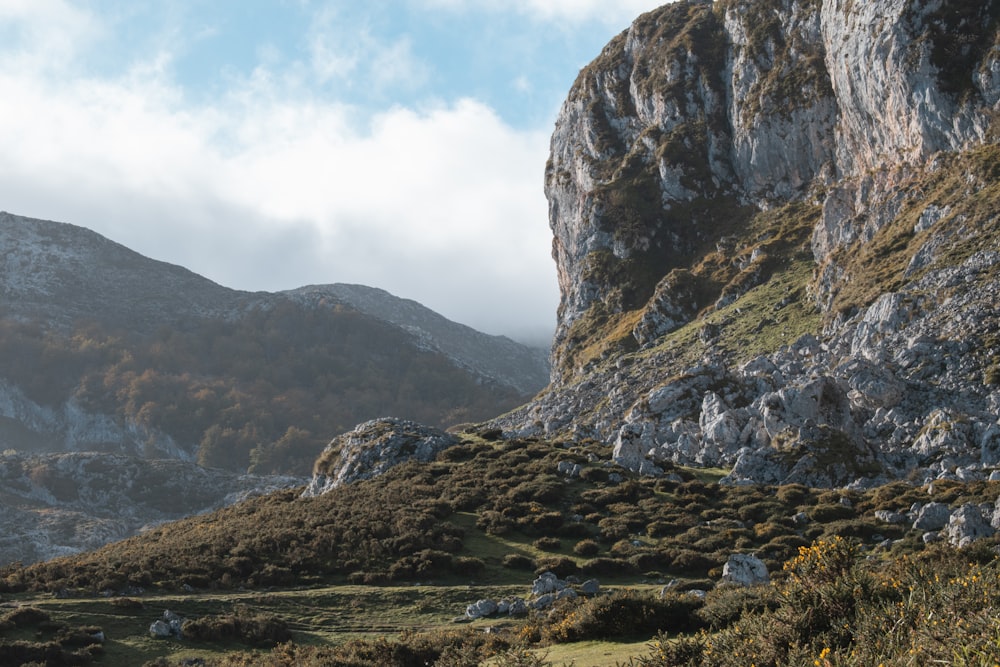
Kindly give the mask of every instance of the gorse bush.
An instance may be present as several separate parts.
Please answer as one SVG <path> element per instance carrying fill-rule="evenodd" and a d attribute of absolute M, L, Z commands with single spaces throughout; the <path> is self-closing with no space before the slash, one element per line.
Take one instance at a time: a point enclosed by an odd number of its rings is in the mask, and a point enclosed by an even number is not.
<path fill-rule="evenodd" d="M 785 563 L 782 582 L 752 589 L 712 591 L 696 614 L 716 631 L 676 637 L 663 632 L 653 641 L 651 653 L 633 660 L 632 665 L 655 666 L 682 665 L 721 666 L 754 665 L 889 666 L 946 664 L 953 665 L 994 665 L 1000 658 L 1000 568 L 993 549 L 982 547 L 971 553 L 944 547 L 889 559 L 868 558 L 855 541 L 834 537 L 800 549 L 799 555 Z"/>

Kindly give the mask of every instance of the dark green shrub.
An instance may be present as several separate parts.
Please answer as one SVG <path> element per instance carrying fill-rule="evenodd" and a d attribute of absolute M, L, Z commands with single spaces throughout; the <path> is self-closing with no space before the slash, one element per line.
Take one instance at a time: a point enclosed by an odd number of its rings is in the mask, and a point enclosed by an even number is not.
<path fill-rule="evenodd" d="M 587 575 L 598 576 L 596 575 L 612 576 L 630 574 L 634 573 L 634 567 L 625 559 L 618 558 L 598 557 L 584 562 L 581 566 L 581 571 Z"/>
<path fill-rule="evenodd" d="M 819 523 L 827 523 L 843 519 L 848 519 L 854 517 L 856 513 L 853 508 L 843 504 L 838 503 L 832 504 L 826 503 L 813 506 L 807 513 L 810 519 Z"/>
<path fill-rule="evenodd" d="M 7 628 L 16 627 L 23 628 L 38 625 L 50 621 L 49 614 L 35 607 L 20 607 L 3 615 L 0 619 L 0 628 Z"/>
<path fill-rule="evenodd" d="M 546 512 L 526 517 L 526 523 L 525 528 L 536 533 L 540 533 L 549 534 L 553 533 L 563 525 L 564 519 L 563 515 L 559 512 Z"/>
<path fill-rule="evenodd" d="M 558 551 L 561 547 L 561 542 L 558 538 L 550 537 L 542 537 L 537 539 L 533 542 L 533 546 L 539 550 L 548 551 Z"/>
<path fill-rule="evenodd" d="M 585 467 L 580 473 L 580 478 L 584 481 L 592 483 L 600 483 L 607 482 L 609 475 L 608 471 L 602 468 L 594 467 Z"/>
<path fill-rule="evenodd" d="M 377 571 L 373 572 L 367 571 L 357 571 L 349 574 L 347 578 L 349 583 L 357 585 L 383 585 L 388 583 L 393 579 L 389 571 Z"/>
<path fill-rule="evenodd" d="M 535 563 L 535 574 L 539 575 L 547 571 L 551 572 L 560 578 L 564 578 L 570 575 L 578 573 L 580 569 L 575 560 L 571 558 L 563 556 L 554 556 L 537 559 Z"/>
<path fill-rule="evenodd" d="M 807 504 L 811 504 L 815 501 L 809 488 L 801 484 L 794 483 L 777 487 L 776 496 L 779 501 L 790 508 L 792 508 Z"/>
<path fill-rule="evenodd" d="M 253 646 L 271 646 L 291 640 L 291 634 L 287 624 L 284 620 L 272 614 L 255 613 L 244 607 L 237 607 L 232 614 L 203 617 L 198 619 L 186 621 L 182 627 L 183 637 L 193 641 L 237 641 Z"/>
<path fill-rule="evenodd" d="M 702 605 L 702 601 L 694 596 L 669 593 L 661 598 L 626 590 L 588 599 L 569 611 L 562 620 L 543 629 L 543 637 L 558 642 L 567 642 L 597 639 L 639 637 L 647 637 L 658 631 L 676 632 L 693 630 L 702 627 L 703 623 L 695 613 Z"/>
<path fill-rule="evenodd" d="M 704 600 L 704 605 L 696 612 L 699 618 L 712 630 L 717 630 L 731 626 L 745 614 L 759 614 L 766 610 L 776 609 L 779 604 L 779 596 L 775 587 L 767 586 L 744 587 L 740 586 L 723 586 L 709 591 Z"/>
<path fill-rule="evenodd" d="M 535 566 L 535 561 L 525 555 L 517 554 L 509 554 L 503 557 L 502 566 L 512 569 L 529 570 L 533 570 Z"/>
<path fill-rule="evenodd" d="M 661 552 L 645 551 L 630 556 L 627 560 L 634 569 L 639 572 L 649 572 L 657 570 L 665 569 L 667 564 Z"/>
<path fill-rule="evenodd" d="M 453 559 L 452 569 L 454 573 L 467 576 L 473 576 L 481 574 L 485 569 L 485 563 L 482 559 L 475 557 L 461 556 Z"/>
<path fill-rule="evenodd" d="M 577 555 L 590 558 L 600 552 L 600 546 L 593 539 L 585 539 L 576 543 L 573 548 L 573 552 Z"/>
<path fill-rule="evenodd" d="M 750 521 L 756 523 L 764 522 L 773 518 L 779 518 L 787 514 L 788 510 L 786 506 L 779 502 L 766 500 L 742 506 L 738 508 L 736 514 L 739 519 L 743 521 Z"/>

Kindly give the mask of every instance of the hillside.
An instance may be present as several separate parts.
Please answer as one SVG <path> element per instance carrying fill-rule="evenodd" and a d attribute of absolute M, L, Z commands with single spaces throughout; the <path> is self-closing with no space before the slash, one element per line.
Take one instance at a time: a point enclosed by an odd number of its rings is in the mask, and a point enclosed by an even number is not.
<path fill-rule="evenodd" d="M 509 434 L 592 439 L 614 446 L 616 462 L 653 475 L 667 462 L 733 468 L 729 480 L 830 486 L 900 478 L 983 477 L 1000 464 L 1000 322 L 996 305 L 1000 290 L 1000 151 L 996 121 L 1000 96 L 999 3 L 930 3 L 883 0 L 862 3 L 723 0 L 673 3 L 639 18 L 580 73 L 557 119 L 545 179 L 562 298 L 553 353 L 553 383 L 539 398 L 495 423 Z"/>
<path fill-rule="evenodd" d="M 12 609 L 0 617 L 0 657 L 37 660 L 47 652 L 70 664 L 345 665 L 534 666 L 578 659 L 577 665 L 730 666 L 1000 664 L 1000 323 L 996 306 L 1000 292 L 1000 3 L 819 0 L 682 0 L 641 16 L 579 74 L 556 124 L 545 180 L 562 298 L 549 386 L 526 404 L 488 422 L 443 430 L 402 418 L 372 419 L 339 433 L 314 460 L 313 481 L 149 530 L 87 553 L 0 569 L 0 591 Z M 338 297 L 359 307 L 379 293 L 340 287 Z M 275 328 L 273 343 L 301 335 L 264 318 L 253 329 Z M 318 298 L 305 288 L 295 304 Z M 395 318 L 413 326 L 404 307 Z"/>
<path fill-rule="evenodd" d="M 417 304 L 375 289 L 346 285 L 315 286 L 281 293 L 247 293 L 224 288 L 179 267 L 148 259 L 81 227 L 0 213 L 0 448 L 32 452 L 101 451 L 155 458 L 176 458 L 237 471 L 308 473 L 317 454 L 331 437 L 366 419 L 392 414 L 442 426 L 488 418 L 518 405 L 544 385 L 548 374 L 544 354 L 502 337 L 485 335 L 446 319 Z"/>

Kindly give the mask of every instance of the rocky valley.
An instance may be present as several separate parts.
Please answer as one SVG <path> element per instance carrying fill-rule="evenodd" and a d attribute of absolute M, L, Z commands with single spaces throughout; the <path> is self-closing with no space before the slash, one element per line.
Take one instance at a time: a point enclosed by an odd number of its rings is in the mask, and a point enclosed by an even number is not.
<path fill-rule="evenodd" d="M 160 284 L 197 289 L 184 318 L 171 313 L 172 289 L 132 311 L 142 324 L 131 334 L 79 321 L 109 306 L 101 299 L 48 313 L 40 300 L 22 299 L 6 327 L 9 388 L 2 427 L 40 450 L 54 441 L 96 443 L 106 454 L 3 455 L 4 503 L 10 525 L 28 526 L 46 514 L 46 503 L 73 512 L 97 498 L 111 508 L 98 529 L 116 537 L 122 518 L 144 503 L 156 518 L 142 534 L 94 550 L 0 570 L 0 657 L 47 655 L 70 664 L 344 665 L 972 665 L 1000 662 L 1000 3 L 955 0 L 680 0 L 639 17 L 580 72 L 557 119 L 544 176 L 561 300 L 546 387 L 533 354 L 509 343 L 465 334 L 411 303 L 362 286 L 311 287 L 275 295 L 235 294 L 166 266 Z M 335 401 L 312 403 L 360 353 L 363 377 L 442 389 L 437 402 L 364 419 L 315 422 Z M 43 253 L 44 242 L 8 254 L 9 290 L 49 297 L 69 293 L 82 248 L 108 247 L 90 235 Z M 324 352 L 331 341 L 384 340 L 415 353 L 382 364 L 370 349 L 344 356 Z M 176 480 L 211 489 L 172 508 L 225 507 L 174 521 L 155 499 L 184 493 Z M 60 384 L 35 384 L 26 368 L 76 368 Z M 71 233 L 65 226 L 5 217 L 41 236 Z M 242 473 L 312 469 L 312 479 L 249 478 Z M 119 273 L 100 274 L 118 302 L 132 303 Z M 236 461 L 239 474 L 199 469 L 181 461 Z M 252 379 L 279 389 L 254 402 L 239 392 Z M 120 453 L 172 456 L 153 471 Z M 128 271 L 129 254 L 100 255 L 111 271 Z M 228 504 L 250 486 L 284 487 Z M 398 378 L 399 364 L 430 372 Z"/>

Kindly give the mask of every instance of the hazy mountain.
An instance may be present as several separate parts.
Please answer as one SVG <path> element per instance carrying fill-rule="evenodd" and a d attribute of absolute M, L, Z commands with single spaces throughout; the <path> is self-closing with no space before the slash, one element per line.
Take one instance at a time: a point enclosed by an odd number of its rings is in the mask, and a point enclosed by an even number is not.
<path fill-rule="evenodd" d="M 151 260 L 82 227 L 1 213 L 0 230 L 0 447 L 32 451 L 99 451 L 185 459 L 237 470 L 308 472 L 314 457 L 331 437 L 371 418 L 392 415 L 445 426 L 490 417 L 515 407 L 545 385 L 548 374 L 545 353 L 450 321 L 412 301 L 397 298 L 381 290 L 349 285 L 314 286 L 280 293 L 252 293 L 226 289 L 183 268 Z"/>

